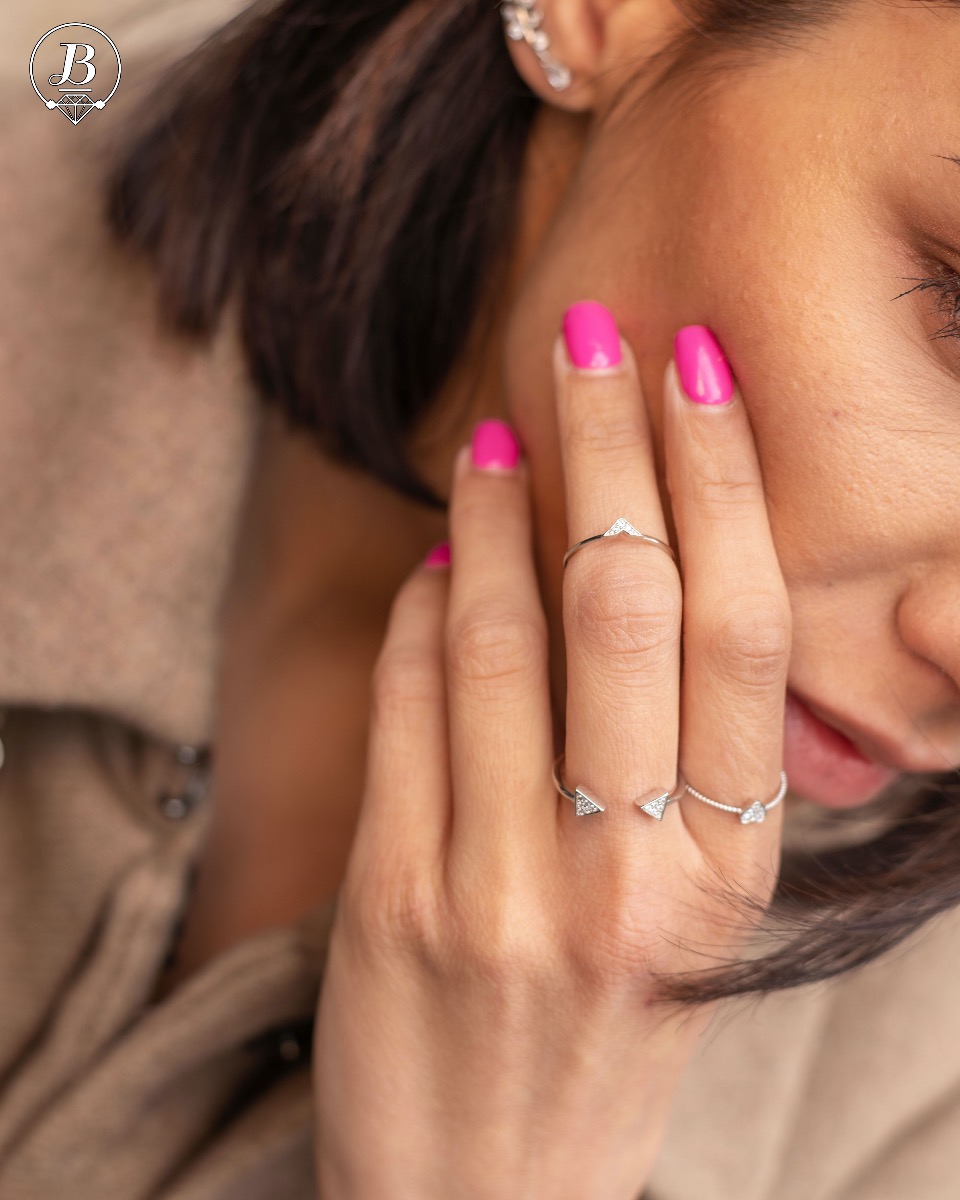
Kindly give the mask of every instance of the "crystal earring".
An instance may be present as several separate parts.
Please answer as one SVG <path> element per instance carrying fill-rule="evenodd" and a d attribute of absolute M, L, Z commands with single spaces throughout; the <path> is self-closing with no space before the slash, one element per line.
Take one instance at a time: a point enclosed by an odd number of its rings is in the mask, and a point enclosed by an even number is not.
<path fill-rule="evenodd" d="M 544 15 L 537 6 L 535 0 L 513 0 L 513 2 L 501 2 L 500 7 L 507 35 L 511 40 L 518 41 L 524 40 L 534 51 L 551 86 L 558 91 L 566 89 L 571 83 L 571 71 L 549 54 L 549 38 L 545 31 L 540 28 Z"/>

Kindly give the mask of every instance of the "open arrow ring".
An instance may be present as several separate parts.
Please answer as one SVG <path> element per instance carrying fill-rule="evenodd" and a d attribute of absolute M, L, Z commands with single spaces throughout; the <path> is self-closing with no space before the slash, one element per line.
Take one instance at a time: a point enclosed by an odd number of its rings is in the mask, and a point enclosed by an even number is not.
<path fill-rule="evenodd" d="M 578 785 L 573 792 L 565 786 L 562 776 L 562 768 L 565 754 L 561 753 L 553 763 L 553 781 L 558 791 L 574 802 L 577 816 L 587 815 L 605 810 L 605 806 L 586 790 Z M 662 820 L 666 807 L 678 799 L 686 789 L 686 783 L 680 777 L 672 790 L 651 789 L 633 801 L 640 809 L 658 821 Z"/>

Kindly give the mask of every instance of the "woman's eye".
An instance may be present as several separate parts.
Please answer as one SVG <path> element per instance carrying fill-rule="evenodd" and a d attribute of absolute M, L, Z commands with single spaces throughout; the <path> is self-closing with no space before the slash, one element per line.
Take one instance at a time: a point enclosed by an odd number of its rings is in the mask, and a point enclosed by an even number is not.
<path fill-rule="evenodd" d="M 951 337 L 960 338 L 960 274 L 944 266 L 942 273 L 934 276 L 917 279 L 912 287 L 901 293 L 895 299 L 917 292 L 929 291 L 933 293 L 936 311 L 947 316 L 947 323 L 931 336 L 933 340 Z"/>

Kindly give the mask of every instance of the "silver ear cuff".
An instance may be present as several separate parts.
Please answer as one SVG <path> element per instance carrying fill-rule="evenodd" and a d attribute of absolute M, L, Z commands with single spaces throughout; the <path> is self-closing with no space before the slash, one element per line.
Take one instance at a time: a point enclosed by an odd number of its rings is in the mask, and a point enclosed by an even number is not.
<path fill-rule="evenodd" d="M 533 49 L 551 86 L 558 91 L 564 90 L 570 85 L 572 77 L 569 69 L 549 54 L 549 37 L 541 27 L 543 14 L 534 0 L 513 0 L 513 2 L 501 2 L 500 7 L 507 35 L 511 40 L 518 41 L 524 40 Z"/>

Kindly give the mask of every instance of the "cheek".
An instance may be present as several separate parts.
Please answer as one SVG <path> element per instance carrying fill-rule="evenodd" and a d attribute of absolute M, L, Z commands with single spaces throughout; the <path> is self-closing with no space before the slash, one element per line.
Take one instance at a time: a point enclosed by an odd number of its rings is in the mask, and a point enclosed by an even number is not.
<path fill-rule="evenodd" d="M 781 278 L 765 278 L 758 262 L 749 304 L 726 305 L 720 289 L 711 298 L 707 322 L 715 327 L 732 364 L 748 410 L 762 468 L 772 529 L 784 574 L 790 583 L 834 581 L 884 574 L 902 575 L 907 566 L 934 555 L 946 522 L 957 516 L 948 510 L 960 447 L 960 423 L 945 419 L 957 397 L 946 391 L 943 375 L 908 341 L 871 322 L 863 304 L 840 288 L 783 288 Z"/>
<path fill-rule="evenodd" d="M 878 252 L 867 236 L 860 200 L 838 166 L 838 150 L 804 126 L 784 136 L 790 118 L 759 94 L 675 121 L 667 134 L 634 131 L 638 165 L 618 191 L 603 181 L 603 156 L 612 150 L 597 141 L 510 313 L 505 353 L 508 411 L 531 455 L 541 514 L 551 523 L 562 524 L 563 502 L 548 353 L 566 305 L 591 296 L 611 305 L 637 354 L 651 416 L 659 433 L 663 368 L 679 326 L 698 322 L 712 327 L 729 357 L 750 413 L 762 464 L 774 533 L 785 574 L 798 581 L 883 570 L 917 550 L 918 523 L 934 530 L 955 471 L 957 441 L 945 437 L 942 416 L 916 420 L 918 398 L 935 394 L 941 413 L 949 407 L 943 378 L 934 378 L 928 355 L 891 324 L 888 280 L 878 279 Z M 930 431 L 939 419 L 941 453 L 932 472 L 918 476 L 916 462 L 931 458 Z"/>
<path fill-rule="evenodd" d="M 682 244 L 668 292 L 670 304 L 657 307 L 666 354 L 676 326 L 696 322 L 711 326 L 728 356 L 747 405 L 762 466 L 773 533 L 785 575 L 791 584 L 887 570 L 916 544 L 917 531 L 909 527 L 919 509 L 929 516 L 936 510 L 935 490 L 911 483 L 920 449 L 920 427 L 904 420 L 906 398 L 917 393 L 919 375 L 909 376 L 920 360 L 916 348 L 873 319 L 850 247 L 862 243 L 863 237 L 837 203 L 828 234 L 817 231 L 797 206 L 776 208 L 777 220 L 755 217 L 738 238 L 720 236 L 728 224 L 718 206 L 698 225 L 692 222 Z M 644 386 L 659 388 L 659 358 L 652 355 Z"/>

